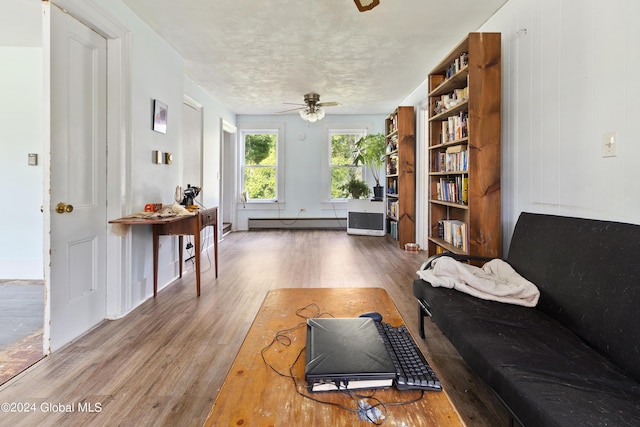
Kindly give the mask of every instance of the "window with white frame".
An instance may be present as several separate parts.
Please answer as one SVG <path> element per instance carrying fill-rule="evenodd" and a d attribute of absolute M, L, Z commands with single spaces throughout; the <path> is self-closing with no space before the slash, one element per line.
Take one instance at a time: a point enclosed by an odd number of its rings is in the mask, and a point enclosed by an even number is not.
<path fill-rule="evenodd" d="M 355 144 L 358 140 L 366 135 L 366 130 L 362 129 L 352 130 L 338 129 L 330 130 L 328 132 L 329 161 L 330 197 L 331 201 L 343 200 L 348 198 L 349 194 L 345 187 L 346 183 L 352 178 L 363 179 L 364 166 L 358 166 L 354 166 Z"/>
<path fill-rule="evenodd" d="M 241 157 L 242 161 L 241 186 L 243 194 L 247 202 L 269 202 L 278 200 L 280 184 L 279 162 L 278 160 L 280 148 L 279 137 L 279 129 L 242 129 L 240 133 L 241 137 Z"/>

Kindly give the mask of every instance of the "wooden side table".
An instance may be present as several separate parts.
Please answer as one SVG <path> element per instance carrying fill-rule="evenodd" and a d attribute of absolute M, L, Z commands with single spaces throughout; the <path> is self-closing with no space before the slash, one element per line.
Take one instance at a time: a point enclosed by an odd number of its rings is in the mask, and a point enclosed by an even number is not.
<path fill-rule="evenodd" d="M 182 251 L 184 235 L 192 235 L 194 239 L 196 276 L 196 284 L 197 296 L 200 296 L 200 274 L 201 270 L 200 265 L 200 234 L 201 230 L 208 226 L 212 226 L 214 230 L 214 251 L 215 277 L 218 278 L 218 240 L 217 217 L 217 207 L 213 207 L 205 210 L 200 210 L 194 215 L 188 215 L 164 218 L 149 218 L 127 217 L 109 221 L 109 223 L 115 224 L 132 225 L 152 225 L 153 229 L 153 258 L 154 280 L 154 297 L 157 297 L 157 281 L 159 236 L 164 235 L 179 236 L 179 277 L 182 277 L 183 267 L 183 255 Z"/>

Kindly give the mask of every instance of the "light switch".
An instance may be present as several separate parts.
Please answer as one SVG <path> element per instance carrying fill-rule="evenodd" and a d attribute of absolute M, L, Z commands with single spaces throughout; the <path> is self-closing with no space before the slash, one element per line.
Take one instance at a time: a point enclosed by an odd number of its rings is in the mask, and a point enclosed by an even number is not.
<path fill-rule="evenodd" d="M 603 135 L 602 146 L 602 157 L 613 157 L 617 156 L 617 147 L 618 143 L 617 138 L 617 132 L 610 132 L 612 133 L 607 133 Z"/>
<path fill-rule="evenodd" d="M 28 165 L 31 166 L 37 166 L 38 164 L 38 154 L 36 153 L 28 153 Z"/>

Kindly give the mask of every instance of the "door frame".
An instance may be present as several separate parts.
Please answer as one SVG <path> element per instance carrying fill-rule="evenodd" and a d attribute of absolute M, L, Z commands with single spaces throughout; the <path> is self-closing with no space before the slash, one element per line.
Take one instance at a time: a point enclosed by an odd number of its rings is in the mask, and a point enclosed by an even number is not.
<path fill-rule="evenodd" d="M 238 194 L 237 179 L 237 134 L 238 128 L 234 125 L 223 118 L 220 118 L 220 163 L 219 168 L 220 172 L 219 179 L 219 194 L 218 225 L 218 232 L 219 240 L 224 239 L 223 234 L 224 212 L 227 207 L 227 203 L 232 216 L 232 230 L 235 230 L 237 226 L 237 198 L 232 196 Z M 233 142 L 232 153 L 227 153 L 226 149 L 227 143 L 227 133 Z M 231 182 L 229 186 L 232 190 L 230 195 L 225 193 L 225 180 L 229 180 L 230 178 Z M 230 154 L 232 158 L 231 165 L 226 165 L 225 160 L 227 154 Z M 235 139 L 231 135 L 236 135 Z"/>
<path fill-rule="evenodd" d="M 117 218 L 123 216 L 129 209 L 132 204 L 132 195 L 126 191 L 131 181 L 131 116 L 130 112 L 131 98 L 131 44 L 129 31 L 91 0 L 54 0 L 43 2 L 43 47 L 50 45 L 50 8 L 56 6 L 62 9 L 79 21 L 104 37 L 107 41 L 107 189 L 107 218 Z M 107 272 L 106 307 L 105 319 L 121 317 L 123 312 L 131 310 L 130 292 L 126 292 L 131 288 L 131 236 L 123 238 L 107 232 L 107 247 L 105 263 Z M 44 178 L 43 264 L 45 284 L 45 315 L 43 345 L 44 354 L 50 354 L 50 296 L 51 288 L 50 259 L 51 202 L 49 190 L 51 186 L 51 177 L 48 173 Z M 51 162 L 50 153 L 51 148 L 50 131 L 50 91 L 52 83 L 50 77 L 50 57 L 43 57 L 43 103 L 44 107 L 43 130 L 43 171 L 49 171 Z"/>

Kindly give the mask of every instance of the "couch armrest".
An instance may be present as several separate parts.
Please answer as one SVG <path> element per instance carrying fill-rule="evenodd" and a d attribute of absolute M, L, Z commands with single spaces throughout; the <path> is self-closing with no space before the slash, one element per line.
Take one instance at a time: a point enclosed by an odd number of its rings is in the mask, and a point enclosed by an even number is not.
<path fill-rule="evenodd" d="M 442 252 L 444 253 L 437 254 L 430 257 L 422 264 L 419 270 L 424 270 L 430 268 L 433 261 L 441 257 L 445 256 L 450 257 L 460 262 L 479 261 L 483 263 L 491 260 L 494 258 L 469 255 L 450 253 L 452 252 Z"/>

